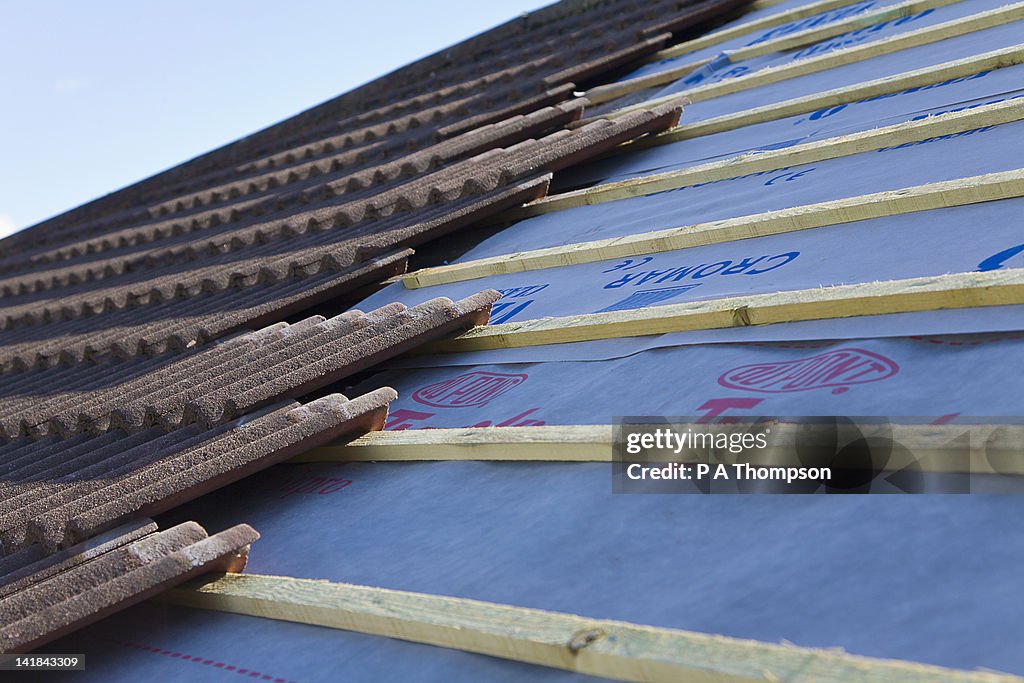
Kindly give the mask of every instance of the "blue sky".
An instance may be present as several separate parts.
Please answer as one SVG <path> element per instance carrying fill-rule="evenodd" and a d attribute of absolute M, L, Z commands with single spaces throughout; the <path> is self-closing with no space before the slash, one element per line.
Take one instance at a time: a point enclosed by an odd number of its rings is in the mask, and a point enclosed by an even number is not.
<path fill-rule="evenodd" d="M 273 2 L 258 0 L 90 1 L 0 0 L 0 236 L 81 204 L 289 116 L 426 55 L 549 2 L 542 0 L 336 0 Z"/>

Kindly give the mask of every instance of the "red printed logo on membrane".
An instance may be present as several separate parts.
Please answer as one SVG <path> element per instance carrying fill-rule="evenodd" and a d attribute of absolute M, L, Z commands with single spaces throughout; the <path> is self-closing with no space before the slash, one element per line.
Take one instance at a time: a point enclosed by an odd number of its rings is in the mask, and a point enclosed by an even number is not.
<path fill-rule="evenodd" d="M 799 360 L 770 363 L 761 363 L 741 366 L 728 371 L 718 378 L 719 384 L 729 388 L 768 393 L 788 393 L 827 387 L 834 387 L 832 394 L 840 394 L 848 390 L 850 385 L 879 381 L 897 374 L 899 367 L 894 361 L 875 353 L 856 348 L 841 348 Z"/>
<path fill-rule="evenodd" d="M 423 387 L 412 394 L 412 398 L 419 403 L 442 408 L 453 408 L 481 406 L 516 387 L 527 379 L 527 374 L 509 374 L 479 371 L 474 371 Z"/>

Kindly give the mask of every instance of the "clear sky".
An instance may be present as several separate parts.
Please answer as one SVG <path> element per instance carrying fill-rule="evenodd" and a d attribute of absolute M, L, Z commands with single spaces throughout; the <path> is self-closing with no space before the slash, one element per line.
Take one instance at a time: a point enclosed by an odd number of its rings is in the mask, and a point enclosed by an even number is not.
<path fill-rule="evenodd" d="M 112 191 L 275 122 L 522 13 L 551 3 L 544 0 L 295 0 L 271 2 L 263 0 L 0 0 L 0 237 Z"/>

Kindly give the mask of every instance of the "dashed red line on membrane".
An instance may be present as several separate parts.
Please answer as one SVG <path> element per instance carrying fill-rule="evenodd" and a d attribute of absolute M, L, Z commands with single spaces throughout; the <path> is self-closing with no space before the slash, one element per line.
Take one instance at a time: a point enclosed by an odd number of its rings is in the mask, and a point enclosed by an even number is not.
<path fill-rule="evenodd" d="M 106 638 L 96 638 L 96 639 L 117 644 L 122 646 L 188 662 L 200 664 L 247 676 L 251 678 L 278 683 L 296 683 L 294 681 L 231 664 L 199 656 L 195 656 L 180 652 L 120 639 Z"/>

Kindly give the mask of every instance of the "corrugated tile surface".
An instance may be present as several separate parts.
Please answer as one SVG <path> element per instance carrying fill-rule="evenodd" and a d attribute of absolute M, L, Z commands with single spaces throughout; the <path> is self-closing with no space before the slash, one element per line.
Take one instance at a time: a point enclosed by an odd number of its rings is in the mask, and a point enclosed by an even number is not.
<path fill-rule="evenodd" d="M 249 545 L 259 538 L 259 534 L 247 525 L 238 525 L 211 536 L 196 522 L 188 522 L 159 533 L 152 524 L 126 530 L 124 534 L 78 548 L 76 554 L 55 558 L 25 580 L 8 581 L 6 576 L 0 576 L 0 653 L 27 652 L 81 627 L 205 572 L 241 571 L 245 566 Z"/>
<path fill-rule="evenodd" d="M 357 197 L 347 201 L 348 190 L 340 187 L 341 202 L 335 200 L 331 184 L 321 186 L 318 198 L 273 212 L 270 218 L 228 220 L 196 233 L 180 232 L 140 251 L 129 247 L 115 264 L 108 258 L 97 264 L 90 262 L 109 241 L 93 246 L 78 269 L 63 262 L 55 272 L 39 268 L 33 274 L 7 282 L 8 295 L 0 300 L 0 367 L 28 367 L 112 352 L 126 355 L 204 342 L 269 314 L 281 317 L 286 305 L 313 305 L 321 282 L 329 280 L 335 297 L 387 269 L 373 258 L 423 241 L 537 195 L 544 184 L 538 175 L 571 165 L 639 135 L 669 127 L 679 119 L 679 107 L 664 106 L 613 121 L 600 120 L 571 131 L 565 130 L 489 152 L 388 188 L 352 191 Z M 230 311 L 230 316 L 208 320 L 202 313 Z"/>
<path fill-rule="evenodd" d="M 23 437 L 68 436 L 81 431 L 97 433 L 117 428 L 131 433 L 154 426 L 168 431 L 195 422 L 209 428 L 277 399 L 302 396 L 358 372 L 430 339 L 486 323 L 491 303 L 501 294 L 487 291 L 455 302 L 442 297 L 411 308 L 397 303 L 366 313 L 355 309 L 330 319 L 315 315 L 294 324 L 278 323 L 172 359 L 138 358 L 94 364 L 77 364 L 9 374 L 0 392 L 0 437 L 7 439 Z"/>
<path fill-rule="evenodd" d="M 388 405 L 397 395 L 392 389 L 383 388 L 350 400 L 337 393 L 306 403 L 284 402 L 210 429 L 196 423 L 167 433 L 155 427 L 129 434 L 117 429 L 98 435 L 80 433 L 66 440 L 56 436 L 37 441 L 25 438 L 0 445 L 0 538 L 3 554 L 11 555 L 35 544 L 50 552 L 84 540 L 99 532 L 138 516 L 151 516 L 335 438 L 382 428 Z"/>

